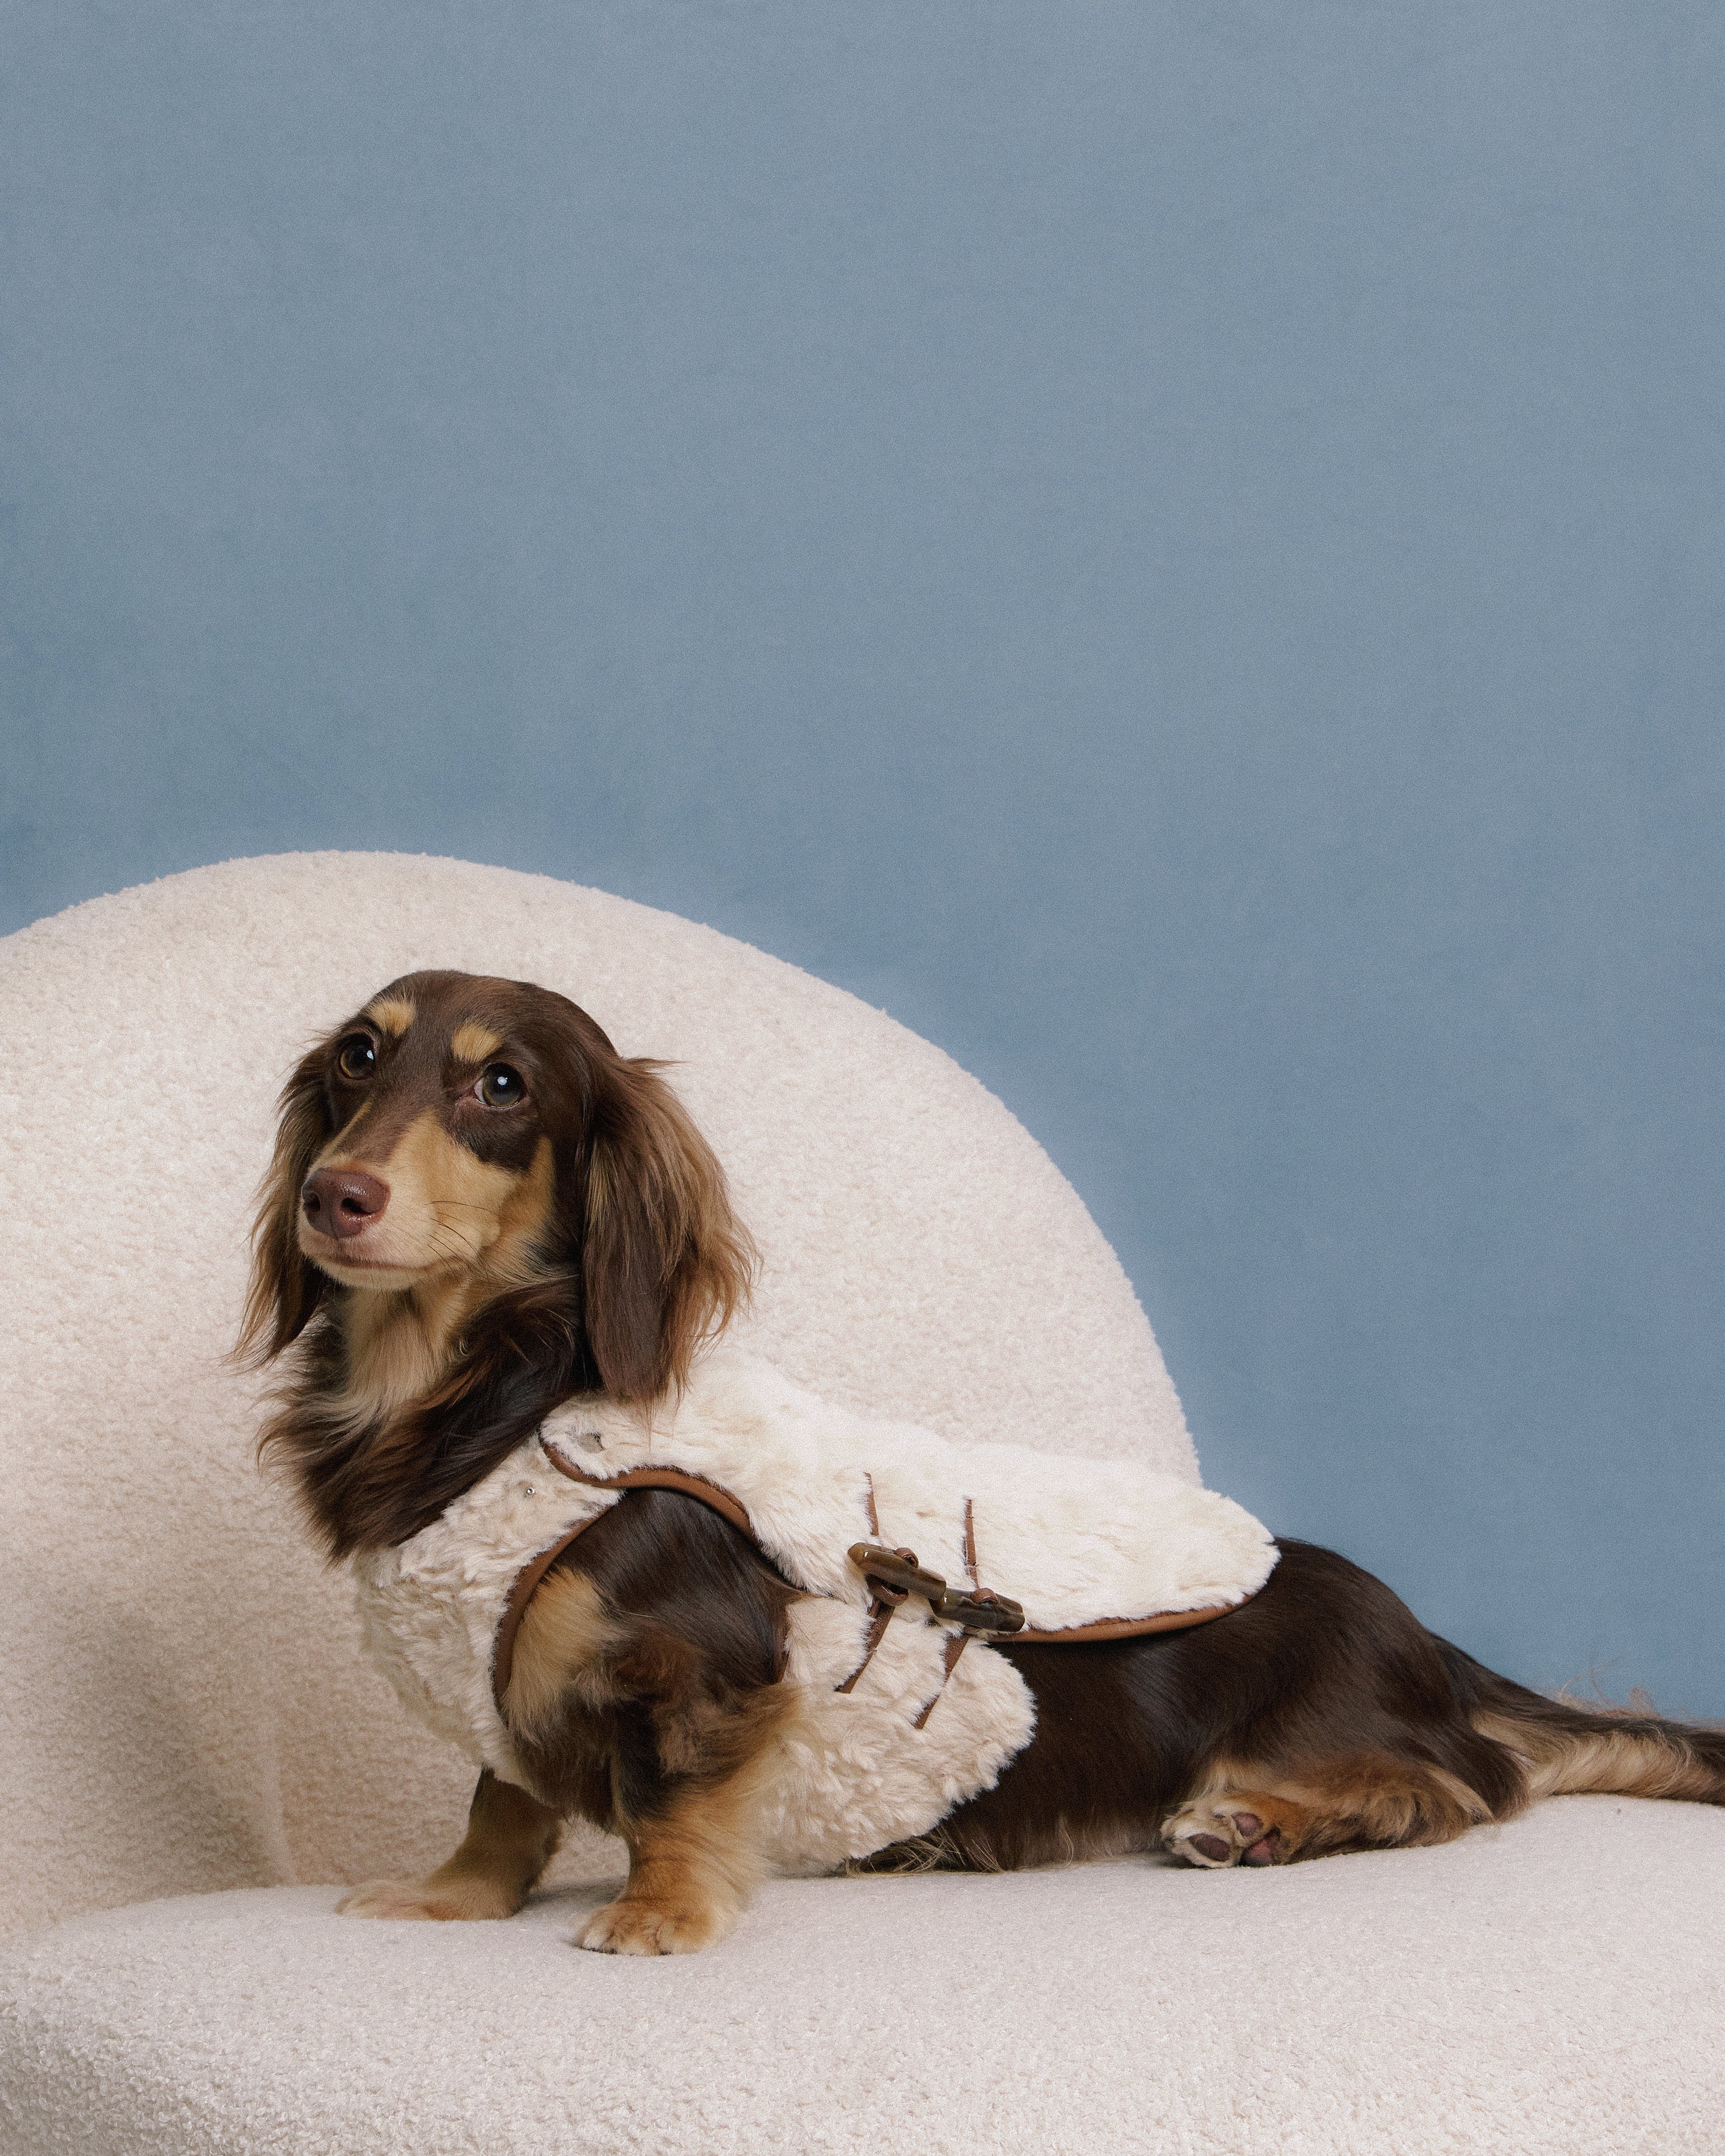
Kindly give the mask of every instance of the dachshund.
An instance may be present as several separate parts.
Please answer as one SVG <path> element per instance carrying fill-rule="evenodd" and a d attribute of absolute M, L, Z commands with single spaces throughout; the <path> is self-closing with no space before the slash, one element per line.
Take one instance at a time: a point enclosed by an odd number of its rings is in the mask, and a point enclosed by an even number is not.
<path fill-rule="evenodd" d="M 644 1409 L 680 1391 L 700 1350 L 747 1300 L 757 1260 L 718 1162 L 651 1060 L 623 1058 L 585 1011 L 541 986 L 429 971 L 395 980 L 301 1060 L 288 1081 L 254 1231 L 253 1272 L 239 1353 L 257 1366 L 287 1358 L 259 1450 L 289 1469 L 312 1529 L 332 1562 L 405 1543 L 499 1466 L 563 1401 L 595 1392 Z M 1442 1843 L 1553 1794 L 1586 1791 L 1725 1802 L 1725 1734 L 1641 1714 L 1588 1711 L 1523 1690 L 1425 1630 L 1388 1588 L 1337 1553 L 1288 1540 L 1265 1587 L 1238 1609 L 1197 1629 L 1059 1645 L 995 1642 L 1034 1699 L 1034 1732 L 990 1787 L 954 1808 L 933 1831 L 859 1861 L 854 1870 L 1008 1869 L 1165 1847 L 1199 1867 L 1275 1866 L 1338 1851 Z M 760 1779 L 797 1711 L 780 1652 L 794 1588 L 732 1522 L 674 1489 L 634 1488 L 559 1556 L 526 1607 L 502 1705 L 526 1786 L 483 1770 L 459 1850 L 426 1879 L 362 1886 L 340 1905 L 354 1916 L 501 1918 L 521 1907 L 573 1816 L 622 1838 L 630 1861 L 622 1894 L 588 1921 L 578 1943 L 624 1954 L 696 1951 L 730 1931 L 762 1865 L 755 1821 Z"/>

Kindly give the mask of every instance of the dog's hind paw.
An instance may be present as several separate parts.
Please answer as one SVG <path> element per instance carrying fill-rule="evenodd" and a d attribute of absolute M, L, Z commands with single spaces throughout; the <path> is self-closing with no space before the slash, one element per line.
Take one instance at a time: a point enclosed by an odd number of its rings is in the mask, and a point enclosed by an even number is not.
<path fill-rule="evenodd" d="M 1257 1868 L 1286 1861 L 1281 1826 L 1266 1823 L 1262 1815 L 1236 1799 L 1223 1798 L 1195 1802 L 1163 1822 L 1163 1840 L 1177 1855 L 1199 1868 L 1225 1868 L 1242 1864 Z"/>

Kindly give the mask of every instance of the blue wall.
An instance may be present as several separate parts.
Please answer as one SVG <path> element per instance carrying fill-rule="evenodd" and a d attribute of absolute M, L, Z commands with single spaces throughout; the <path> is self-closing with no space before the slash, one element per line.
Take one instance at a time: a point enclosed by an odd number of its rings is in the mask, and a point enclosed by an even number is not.
<path fill-rule="evenodd" d="M 228 855 L 328 844 L 444 851 L 570 875 L 712 921 L 881 1003 L 977 1070 L 1050 1147 L 1119 1248 L 1158 1327 L 1211 1476 L 1281 1527 L 1334 1543 L 1388 1575 L 1434 1625 L 1528 1681 L 1646 1684 L 1669 1708 L 1721 1712 L 1721 716 L 1725 18 L 1710 0 L 1448 0 L 1440 8 L 1250 0 L 18 0 L 3 19 L 4 927 L 102 890 Z"/>

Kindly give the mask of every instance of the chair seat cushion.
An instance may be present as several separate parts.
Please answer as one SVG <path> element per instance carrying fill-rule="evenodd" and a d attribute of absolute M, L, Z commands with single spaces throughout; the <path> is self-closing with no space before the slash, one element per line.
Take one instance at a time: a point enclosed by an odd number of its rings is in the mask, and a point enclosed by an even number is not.
<path fill-rule="evenodd" d="M 1157 2150 L 1199 2156 L 1516 2150 L 1522 2156 L 1717 2151 L 1725 2092 L 1717 2015 L 1725 1966 L 1725 1814 L 1620 1798 L 1568 1798 L 1446 1848 L 1340 1857 L 1281 1871 L 1196 1873 L 1149 1859 L 1019 1875 L 840 1879 L 769 1884 L 727 1943 L 703 1955 L 644 1962 L 588 1954 L 567 1943 L 601 1884 L 547 1892 L 509 1923 L 443 1926 L 336 1918 L 333 1889 L 286 1888 L 209 1893 L 80 1917 L 13 1943 L 0 1958 L 0 2136 L 13 2155 L 252 2156 L 326 2149 L 348 2156 L 778 2151 L 939 2156 Z"/>

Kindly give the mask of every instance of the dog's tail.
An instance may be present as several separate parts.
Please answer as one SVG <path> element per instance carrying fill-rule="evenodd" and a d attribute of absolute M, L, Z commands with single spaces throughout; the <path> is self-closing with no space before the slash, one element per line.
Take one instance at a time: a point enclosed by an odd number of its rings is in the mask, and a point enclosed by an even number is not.
<path fill-rule="evenodd" d="M 1436 1641 L 1465 1712 L 1476 1732 L 1515 1754 L 1524 1779 L 1527 1801 L 1561 1794 L 1604 1793 L 1725 1804 L 1725 1727 L 1684 1724 L 1648 1712 L 1609 1706 L 1594 1710 L 1541 1696 L 1495 1674 L 1446 1641 Z"/>

